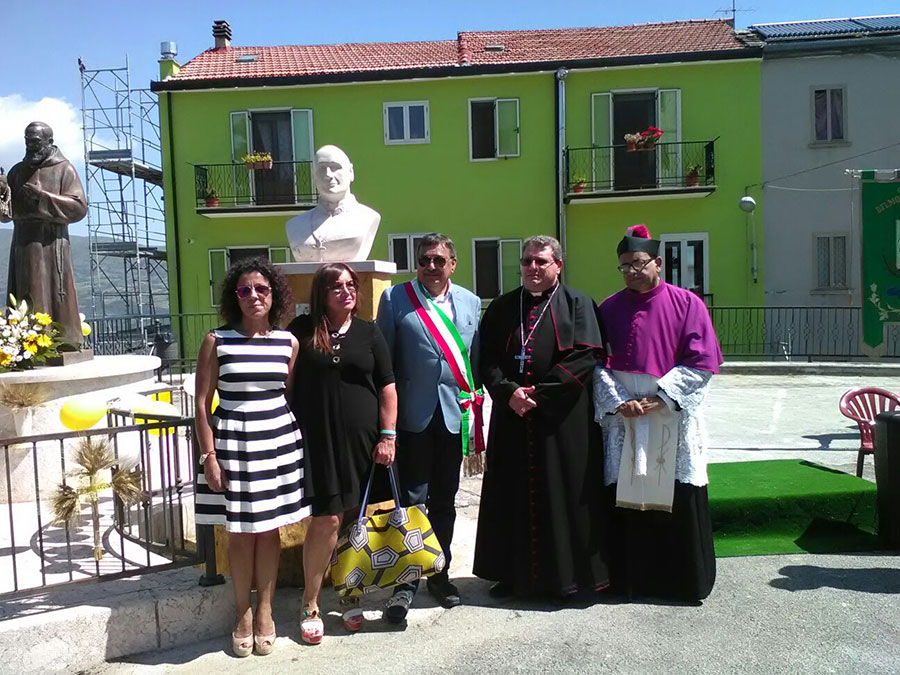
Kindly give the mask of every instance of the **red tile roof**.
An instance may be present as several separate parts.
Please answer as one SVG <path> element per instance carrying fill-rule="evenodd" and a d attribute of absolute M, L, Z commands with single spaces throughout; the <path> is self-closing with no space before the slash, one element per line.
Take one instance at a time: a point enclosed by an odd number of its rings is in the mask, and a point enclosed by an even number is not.
<path fill-rule="evenodd" d="M 179 74 L 169 79 L 178 80 L 197 80 L 318 75 L 339 73 L 453 66 L 457 64 L 457 43 L 453 41 L 434 41 L 430 42 L 358 43 L 331 45 L 257 47 L 233 47 L 207 50 L 184 65 Z M 243 55 L 258 55 L 258 60 L 250 62 L 240 62 L 236 59 Z"/>
<path fill-rule="evenodd" d="M 739 49 L 746 47 L 737 37 L 729 23 L 719 20 L 673 22 L 613 27 L 483 32 L 460 32 L 458 41 L 470 56 L 470 64 L 522 63 L 673 54 Z M 486 51 L 486 47 L 503 45 L 502 51 Z"/>
<path fill-rule="evenodd" d="M 167 81 L 203 81 L 240 78 L 320 76 L 341 73 L 360 73 L 399 70 L 422 70 L 472 65 L 494 65 L 569 61 L 639 56 L 670 55 L 744 49 L 748 46 L 738 38 L 729 24 L 721 20 L 700 20 L 610 27 L 484 32 L 460 32 L 455 41 L 376 43 L 356 43 L 332 45 L 258 47 L 233 47 L 207 50 L 184 65 L 178 75 L 172 76 Z M 240 62 L 238 56 L 258 55 L 256 61 Z"/>

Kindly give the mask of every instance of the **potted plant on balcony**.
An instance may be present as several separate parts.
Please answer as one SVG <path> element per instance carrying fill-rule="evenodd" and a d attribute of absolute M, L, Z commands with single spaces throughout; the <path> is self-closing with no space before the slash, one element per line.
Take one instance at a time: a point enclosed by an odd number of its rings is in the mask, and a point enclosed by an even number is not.
<path fill-rule="evenodd" d="M 248 169 L 263 170 L 271 169 L 273 165 L 273 159 L 271 153 L 265 152 L 257 152 L 244 155 L 242 159 Z"/>
<path fill-rule="evenodd" d="M 656 144 L 664 133 L 664 131 L 653 126 L 649 126 L 646 130 L 638 132 L 625 134 L 624 137 L 628 152 L 644 150 L 654 150 Z"/>
<path fill-rule="evenodd" d="M 219 196 L 215 188 L 211 186 L 207 186 L 204 192 L 204 198 L 206 206 L 212 208 L 218 207 L 219 203 Z"/>
<path fill-rule="evenodd" d="M 586 188 L 587 184 L 587 180 L 585 176 L 581 174 L 575 173 L 572 179 L 572 193 L 582 193 Z"/>
<path fill-rule="evenodd" d="M 701 164 L 693 164 L 688 167 L 685 177 L 685 185 L 688 187 L 695 187 L 699 185 L 700 179 L 700 173 L 702 169 Z"/>

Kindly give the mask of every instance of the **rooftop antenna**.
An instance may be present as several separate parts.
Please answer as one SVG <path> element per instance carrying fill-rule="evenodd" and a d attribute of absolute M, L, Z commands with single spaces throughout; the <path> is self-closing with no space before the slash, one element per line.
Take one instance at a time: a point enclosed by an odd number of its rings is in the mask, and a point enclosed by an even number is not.
<path fill-rule="evenodd" d="M 731 0 L 731 8 L 723 8 L 715 10 L 716 15 L 730 16 L 730 20 L 733 28 L 736 24 L 736 17 L 737 13 L 750 12 L 756 11 L 755 8 L 737 8 L 737 0 Z"/>

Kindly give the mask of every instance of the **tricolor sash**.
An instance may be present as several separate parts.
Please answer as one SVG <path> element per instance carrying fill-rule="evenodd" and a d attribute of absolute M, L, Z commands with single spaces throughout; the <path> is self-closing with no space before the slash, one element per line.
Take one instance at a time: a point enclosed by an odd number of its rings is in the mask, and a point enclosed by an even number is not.
<path fill-rule="evenodd" d="M 469 439 L 473 415 L 475 426 L 475 454 L 481 453 L 484 449 L 482 408 L 484 397 L 483 388 L 475 389 L 471 366 L 467 350 L 456 326 L 450 319 L 434 302 L 418 281 L 412 281 L 402 284 L 413 307 L 426 330 L 436 342 L 447 362 L 460 390 L 456 396 L 461 409 L 461 432 L 462 452 L 465 457 L 469 455 Z"/>

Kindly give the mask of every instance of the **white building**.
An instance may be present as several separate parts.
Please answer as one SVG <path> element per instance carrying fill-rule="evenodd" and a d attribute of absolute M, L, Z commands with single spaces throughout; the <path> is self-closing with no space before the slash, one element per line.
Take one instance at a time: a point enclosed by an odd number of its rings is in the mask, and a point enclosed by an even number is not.
<path fill-rule="evenodd" d="M 817 349 L 838 354 L 853 353 L 852 345 L 857 339 L 858 308 L 861 304 L 860 282 L 859 197 L 857 184 L 846 169 L 900 168 L 900 15 L 894 16 L 762 24 L 749 27 L 765 42 L 762 69 L 763 211 L 762 275 L 768 308 L 801 307 L 840 308 L 832 311 L 768 312 L 769 323 L 780 322 L 782 335 L 774 340 L 796 341 L 799 334 L 803 344 L 793 346 L 794 353 Z M 827 346 L 828 340 L 843 343 L 843 347 Z M 749 191 L 759 197 L 760 189 L 757 185 Z"/>

